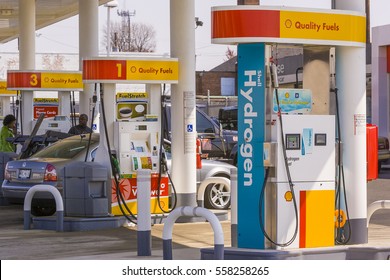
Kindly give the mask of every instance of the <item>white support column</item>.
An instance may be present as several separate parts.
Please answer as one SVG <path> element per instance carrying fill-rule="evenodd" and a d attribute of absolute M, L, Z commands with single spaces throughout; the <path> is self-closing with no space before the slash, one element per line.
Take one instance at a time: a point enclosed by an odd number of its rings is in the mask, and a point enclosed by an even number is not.
<path fill-rule="evenodd" d="M 361 48 L 353 47 L 338 47 L 336 50 L 336 76 L 340 108 L 340 114 L 343 148 L 343 160 L 345 179 L 346 194 L 349 218 L 351 229 L 350 233 L 346 225 L 346 236 L 351 235 L 348 244 L 360 244 L 368 242 L 367 221 L 367 193 L 366 170 L 366 62 L 365 46 Z M 365 12 L 365 0 L 338 0 L 336 3 L 336 9 L 353 10 L 361 12 Z"/>
<path fill-rule="evenodd" d="M 98 20 L 98 0 L 79 0 L 79 49 L 80 69 L 82 72 L 82 59 L 89 57 L 94 57 L 98 56 L 99 45 L 98 36 L 98 27 L 99 29 Z M 79 107 L 80 113 L 84 113 L 91 117 L 92 107 L 92 99 L 94 88 L 94 84 L 84 84 L 84 91 L 80 93 L 79 103 L 80 101 Z"/>
<path fill-rule="evenodd" d="M 71 101 L 70 96 L 70 92 L 68 91 L 60 91 L 58 92 L 59 102 L 59 115 L 70 117 L 70 103 Z"/>
<path fill-rule="evenodd" d="M 378 126 L 379 135 L 389 137 L 390 135 L 390 115 L 389 111 L 390 97 L 389 95 L 390 91 L 390 82 L 388 78 L 389 74 L 387 72 L 387 52 L 386 48 L 390 43 L 390 39 L 388 35 L 390 32 L 390 25 L 386 25 L 372 28 L 372 76 L 371 74 L 372 88 L 371 105 L 372 123 Z"/>
<path fill-rule="evenodd" d="M 1 116 L 5 116 L 12 113 L 11 111 L 10 104 L 10 97 L 8 96 L 4 96 L 0 97 L 0 102 L 1 110 L 0 114 Z"/>
<path fill-rule="evenodd" d="M 148 100 L 149 104 L 148 109 L 148 114 L 150 114 L 157 115 L 159 120 L 161 120 L 161 85 L 159 84 L 150 84 L 146 85 L 146 91 L 148 94 Z"/>
<path fill-rule="evenodd" d="M 35 28 L 36 22 L 35 18 L 36 14 L 36 10 L 35 1 L 27 0 L 19 0 L 19 25 L 20 29 L 19 44 L 19 70 L 35 70 Z M 22 107 L 21 109 L 23 118 L 20 123 L 23 129 L 23 134 L 27 135 L 31 133 L 32 129 L 33 109 L 33 91 L 21 91 L 22 103 Z"/>
<path fill-rule="evenodd" d="M 192 206 L 196 205 L 196 132 L 195 66 L 195 9 L 194 0 L 170 0 L 171 52 L 171 56 L 179 59 L 179 83 L 176 85 L 172 85 L 171 103 L 172 159 L 172 176 L 177 192 L 178 203 L 177 206 Z"/>

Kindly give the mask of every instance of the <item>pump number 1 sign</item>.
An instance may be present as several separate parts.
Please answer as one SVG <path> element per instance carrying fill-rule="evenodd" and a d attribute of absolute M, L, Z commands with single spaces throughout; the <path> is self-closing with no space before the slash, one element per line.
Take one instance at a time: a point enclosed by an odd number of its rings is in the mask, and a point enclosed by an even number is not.
<path fill-rule="evenodd" d="M 98 58 L 96 59 L 87 59 L 83 61 L 83 81 L 87 83 L 103 82 L 120 83 L 124 83 L 127 81 L 142 83 L 178 83 L 178 60 L 173 58 L 153 59 L 143 59 L 125 60 L 114 58 Z"/>

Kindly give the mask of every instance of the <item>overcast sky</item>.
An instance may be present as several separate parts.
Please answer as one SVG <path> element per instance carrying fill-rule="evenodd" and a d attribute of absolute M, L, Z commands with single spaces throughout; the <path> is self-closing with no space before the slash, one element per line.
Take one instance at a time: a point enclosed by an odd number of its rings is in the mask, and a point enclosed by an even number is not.
<path fill-rule="evenodd" d="M 170 52 L 169 4 L 170 0 L 118 0 L 119 4 L 119 10 L 127 10 L 131 12 L 135 11 L 135 16 L 131 16 L 131 22 L 138 22 L 152 25 L 156 31 L 156 35 L 157 47 L 156 52 L 162 54 Z M 195 0 L 195 16 L 204 22 L 203 27 L 198 27 L 195 32 L 196 40 L 196 54 L 197 70 L 208 70 L 218 65 L 224 61 L 227 45 L 215 45 L 211 44 L 210 36 L 210 8 L 213 6 L 232 5 L 236 5 L 237 0 Z M 36 46 L 36 52 L 53 52 L 78 53 L 78 17 L 72 17 L 72 18 L 62 21 L 54 25 L 37 31 Z M 265 5 L 316 8 L 330 8 L 332 0 L 260 0 L 261 5 Z M 371 27 L 390 23 L 390 17 L 388 14 L 390 10 L 390 0 L 371 0 Z M 99 9 L 99 27 L 100 35 L 107 26 L 107 8 L 101 6 Z M 17 44 L 15 40 L 6 44 L 0 45 L 0 52 L 8 52 L 17 51 Z M 120 21 L 121 19 L 117 14 L 117 8 L 111 10 L 111 21 Z M 105 48 L 101 41 L 103 36 L 101 35 L 99 48 L 103 55 L 105 52 Z"/>

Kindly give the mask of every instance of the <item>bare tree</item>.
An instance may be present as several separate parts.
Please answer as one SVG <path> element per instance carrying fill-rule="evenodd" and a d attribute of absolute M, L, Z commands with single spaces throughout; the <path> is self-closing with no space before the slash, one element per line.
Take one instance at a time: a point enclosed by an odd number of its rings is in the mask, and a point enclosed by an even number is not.
<path fill-rule="evenodd" d="M 65 57 L 63 55 L 57 54 L 54 55 L 46 54 L 42 56 L 42 64 L 44 69 L 47 70 L 63 70 L 64 68 Z"/>
<path fill-rule="evenodd" d="M 235 51 L 231 49 L 228 47 L 227 48 L 227 49 L 225 53 L 226 57 L 225 61 L 229 60 L 234 57 L 236 56 L 236 55 Z"/>
<path fill-rule="evenodd" d="M 151 25 L 147 25 L 142 23 L 136 23 L 131 26 L 131 46 L 134 52 L 154 52 L 156 47 L 155 36 L 156 33 L 154 29 Z"/>
<path fill-rule="evenodd" d="M 6 63 L 7 65 L 7 69 L 10 70 L 14 70 L 18 69 L 19 63 L 19 58 L 17 57 L 11 57 L 13 58 L 9 58 Z"/>
<path fill-rule="evenodd" d="M 142 23 L 131 23 L 131 32 L 129 32 L 128 25 L 123 24 L 123 22 L 115 22 L 111 24 L 111 32 L 110 36 L 112 51 L 125 52 L 154 52 L 156 47 L 156 33 L 153 26 Z M 105 30 L 104 45 L 107 46 L 107 34 Z"/>

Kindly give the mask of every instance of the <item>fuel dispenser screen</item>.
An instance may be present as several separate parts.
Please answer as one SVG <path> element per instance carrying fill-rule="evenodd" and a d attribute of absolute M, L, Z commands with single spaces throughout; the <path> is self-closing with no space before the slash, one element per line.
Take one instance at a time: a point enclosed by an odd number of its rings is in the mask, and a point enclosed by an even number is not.
<path fill-rule="evenodd" d="M 147 126 L 145 125 L 138 125 L 136 128 L 137 130 L 142 131 L 146 131 L 147 130 Z"/>
<path fill-rule="evenodd" d="M 300 148 L 300 134 L 286 134 L 286 149 L 289 150 L 299 150 Z"/>
<path fill-rule="evenodd" d="M 327 142 L 327 139 L 326 134 L 315 134 L 315 145 L 318 146 L 326 146 Z"/>

